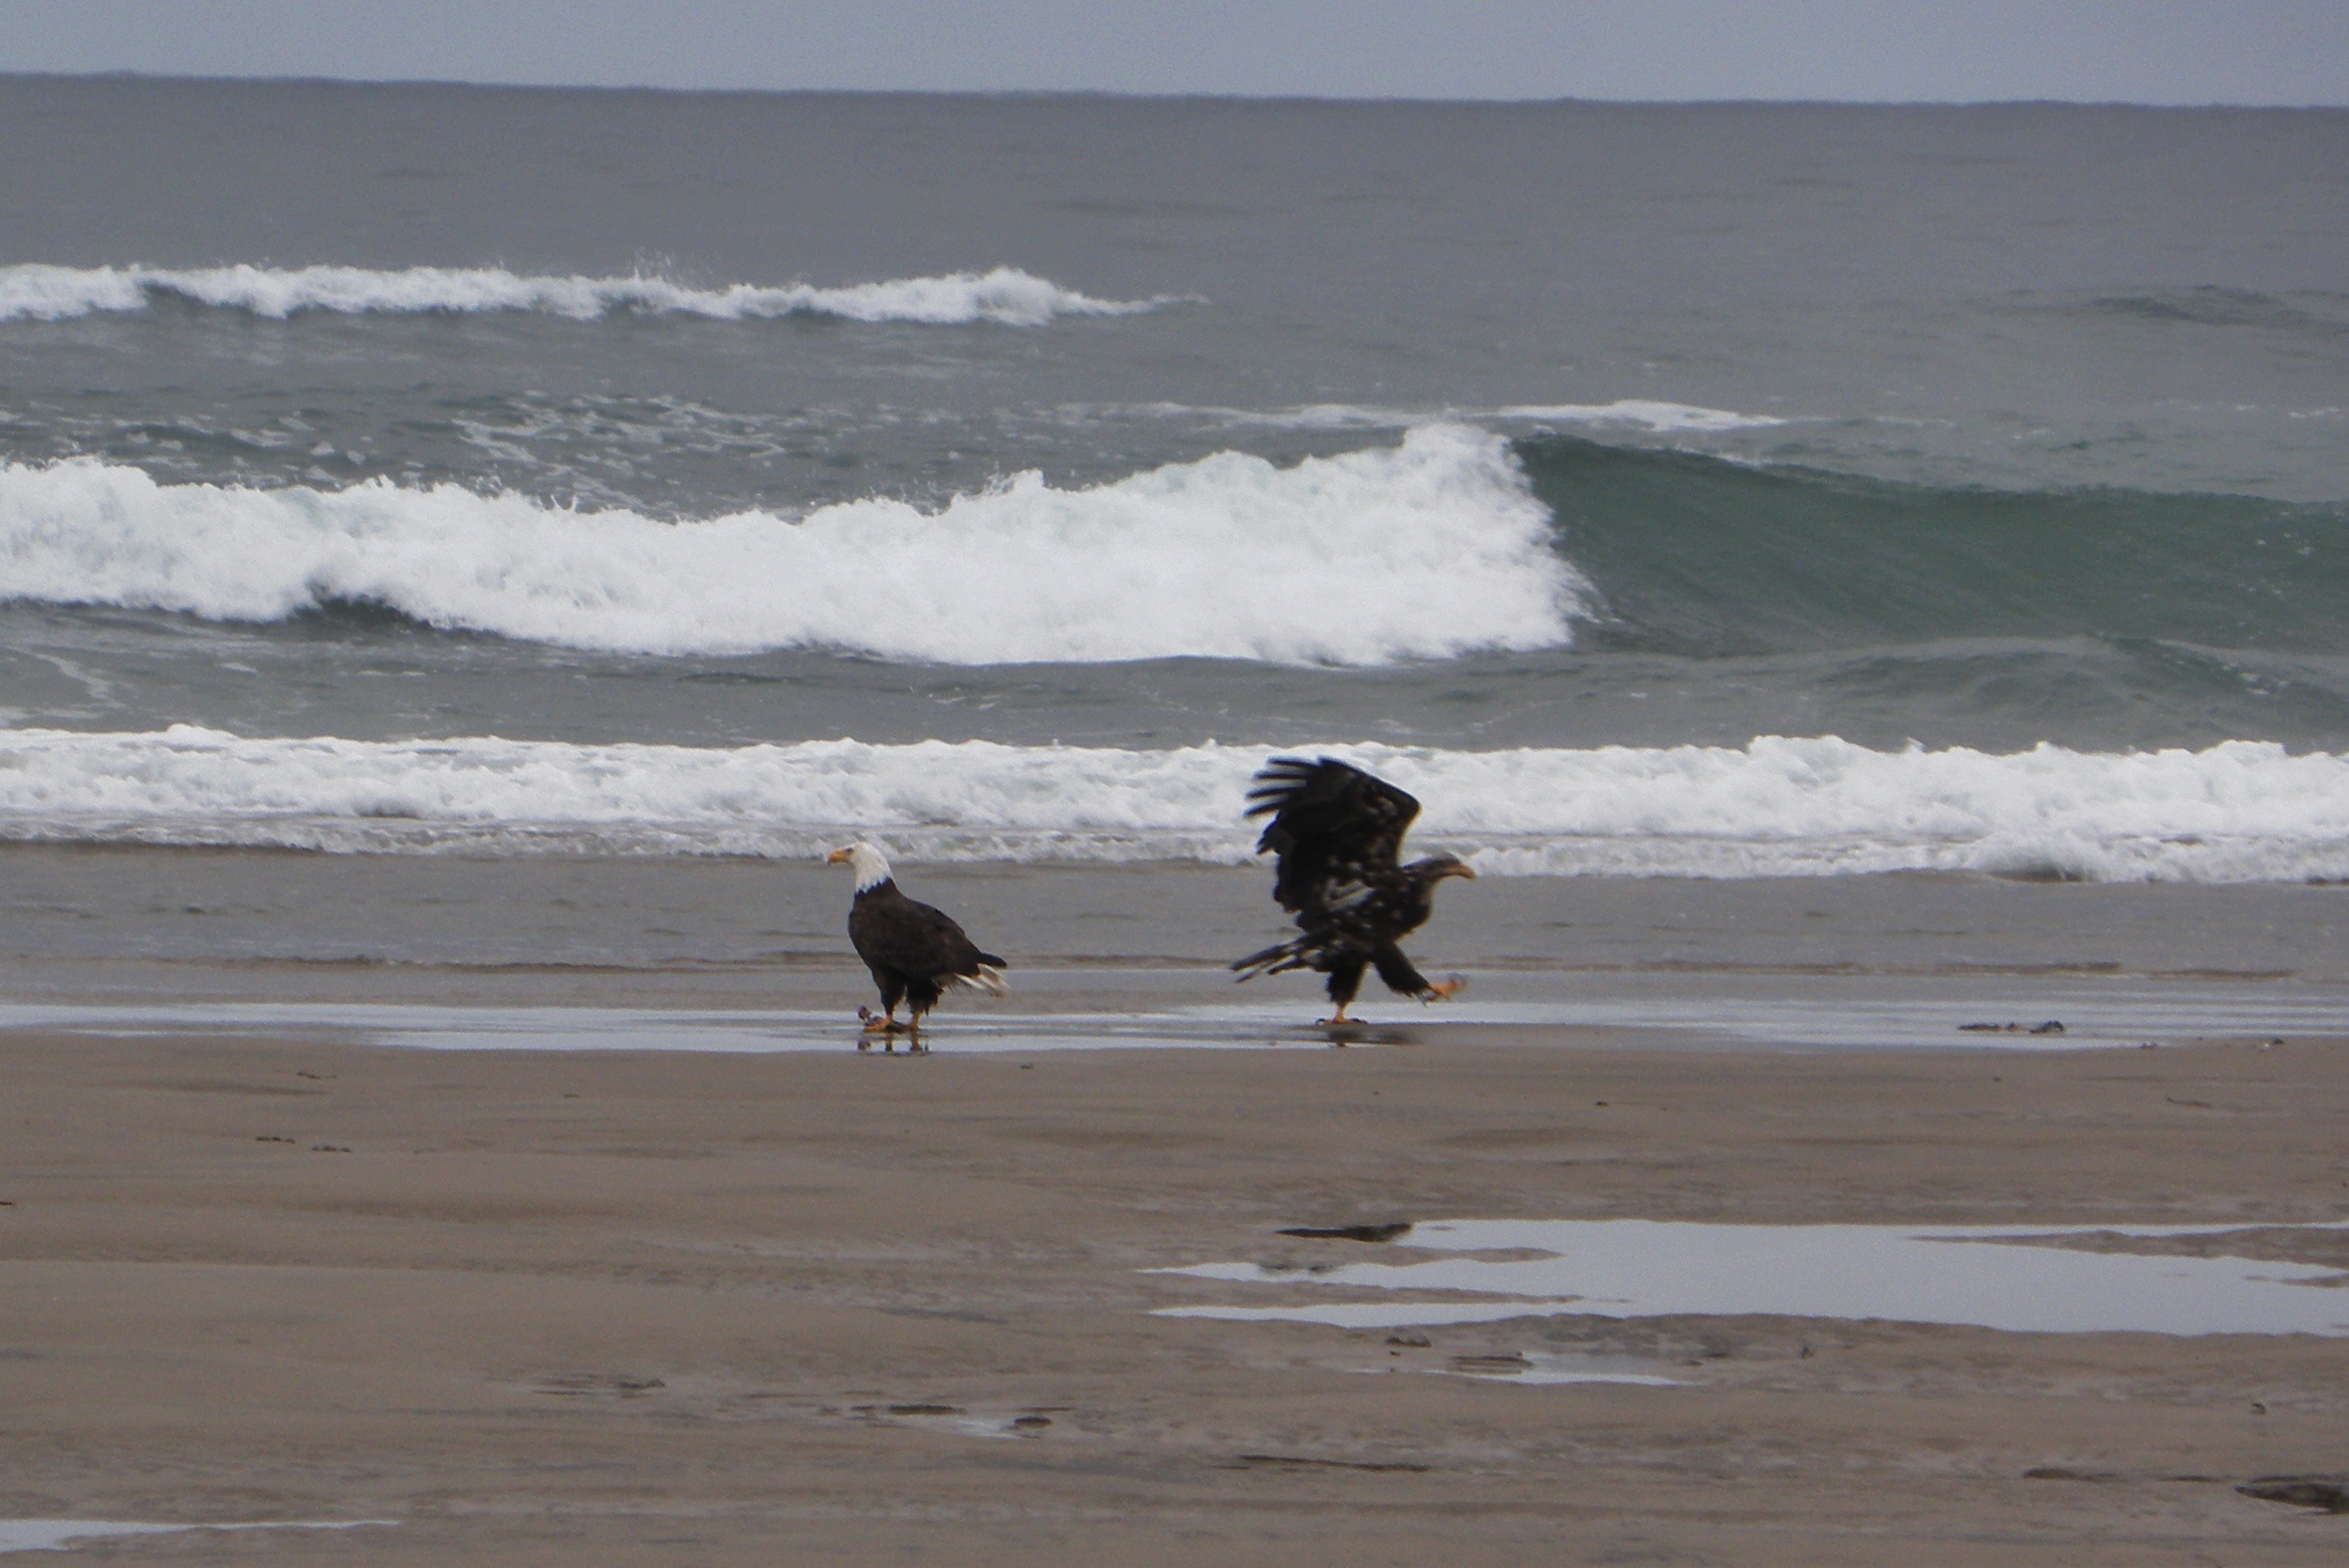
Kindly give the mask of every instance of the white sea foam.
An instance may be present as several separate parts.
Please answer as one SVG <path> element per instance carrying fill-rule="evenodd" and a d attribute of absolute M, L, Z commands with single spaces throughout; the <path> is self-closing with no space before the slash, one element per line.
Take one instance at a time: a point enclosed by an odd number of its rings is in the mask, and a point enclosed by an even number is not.
<path fill-rule="evenodd" d="M 1781 418 L 1672 402 L 1640 399 L 1619 399 L 1604 405 L 1512 405 L 1493 411 L 1495 418 L 1561 424 L 1632 425 L 1658 432 L 1712 432 L 1775 427 L 1788 422 Z"/>
<path fill-rule="evenodd" d="M 400 852 L 465 850 L 810 855 L 869 835 L 903 861 L 1247 862 L 1253 831 L 1237 816 L 1244 788 L 1271 748 L 1208 745 L 1156 751 L 933 742 L 889 746 L 840 740 L 725 749 L 461 739 L 407 743 L 245 738 L 181 726 L 155 735 L 0 730 L 0 838 L 257 845 Z M 1763 738 L 1745 746 L 1455 752 L 1367 745 L 1324 748 L 1392 780 L 1426 803 L 1413 843 L 1468 852 L 1478 871 L 1491 875 L 1815 876 L 1918 870 L 2061 876 L 2097 880 L 2288 881 L 2349 878 L 2349 757 L 2250 742 L 2152 753 L 1875 752 L 1835 738 Z"/>
<path fill-rule="evenodd" d="M 219 619 L 271 621 L 333 599 L 378 601 L 428 623 L 565 645 L 652 653 L 735 653 L 804 644 L 945 663 L 1121 660 L 1185 656 L 1353 664 L 1563 644 L 1583 586 L 1550 546 L 1550 520 L 1500 438 L 1459 427 L 1425 427 L 1385 447 L 1282 467 L 1231 451 L 1088 489 L 1054 489 L 1029 472 L 931 511 L 884 497 L 823 506 L 797 520 L 755 511 L 678 525 L 622 510 L 587 513 L 444 485 L 417 490 L 377 480 L 338 491 L 158 483 L 137 468 L 86 460 L 0 467 L 0 598 L 174 610 Z"/>
<path fill-rule="evenodd" d="M 1059 316 L 1134 315 L 1172 302 L 1166 299 L 1132 302 L 1096 299 L 1013 268 L 832 287 L 736 284 L 714 288 L 692 287 L 652 273 L 598 277 L 518 274 L 499 268 L 412 268 L 392 271 L 335 266 L 280 269 L 241 264 L 208 269 L 168 269 L 141 266 L 82 268 L 24 264 L 0 268 L 0 318 L 64 319 L 97 313 L 142 310 L 160 295 L 278 319 L 308 311 L 351 314 L 535 312 L 585 320 L 618 312 L 690 315 L 733 320 L 816 314 L 867 322 L 1043 324 Z"/>

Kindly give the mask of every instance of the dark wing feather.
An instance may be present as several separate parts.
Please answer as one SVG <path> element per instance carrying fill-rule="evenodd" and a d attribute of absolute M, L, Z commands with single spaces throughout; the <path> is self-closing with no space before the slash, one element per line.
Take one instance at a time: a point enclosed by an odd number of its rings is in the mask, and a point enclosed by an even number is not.
<path fill-rule="evenodd" d="M 1359 883 L 1396 869 L 1402 837 L 1418 813 L 1420 803 L 1408 793 L 1344 762 L 1326 757 L 1312 762 L 1299 758 L 1273 758 L 1254 777 L 1246 815 L 1272 815 L 1260 839 L 1256 853 L 1278 853 L 1275 898 L 1287 910 L 1299 913 L 1322 908 L 1333 884 Z"/>

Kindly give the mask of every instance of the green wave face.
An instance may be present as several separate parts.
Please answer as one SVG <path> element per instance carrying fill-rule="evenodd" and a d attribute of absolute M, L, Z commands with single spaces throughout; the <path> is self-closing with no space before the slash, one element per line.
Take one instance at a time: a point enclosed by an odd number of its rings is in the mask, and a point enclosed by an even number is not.
<path fill-rule="evenodd" d="M 1581 631 L 1583 649 L 1708 657 L 1811 652 L 1958 639 L 2097 640 L 2300 655 L 2349 653 L 2349 504 L 2291 504 L 2241 496 L 2095 489 L 2041 492 L 1929 489 L 1796 469 L 1758 469 L 1710 458 L 1543 437 L 1515 443 L 1533 490 L 1558 519 L 1563 551 L 1604 596 L 1604 613 Z"/>

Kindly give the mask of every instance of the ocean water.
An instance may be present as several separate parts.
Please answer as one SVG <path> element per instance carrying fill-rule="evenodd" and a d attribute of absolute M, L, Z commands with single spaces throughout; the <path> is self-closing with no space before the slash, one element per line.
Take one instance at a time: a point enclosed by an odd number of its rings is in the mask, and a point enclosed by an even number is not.
<path fill-rule="evenodd" d="M 482 855 L 807 855 L 859 833 L 927 862 L 1246 861 L 1241 789 L 1264 757 L 1294 750 L 1353 756 L 1422 796 L 1421 838 L 1501 875 L 1742 877 L 1932 871 L 2097 880 L 2301 882 L 2349 875 L 2349 113 L 2062 107 L 1601 106 L 712 94 L 12 78 L 0 90 L 0 840 Z"/>

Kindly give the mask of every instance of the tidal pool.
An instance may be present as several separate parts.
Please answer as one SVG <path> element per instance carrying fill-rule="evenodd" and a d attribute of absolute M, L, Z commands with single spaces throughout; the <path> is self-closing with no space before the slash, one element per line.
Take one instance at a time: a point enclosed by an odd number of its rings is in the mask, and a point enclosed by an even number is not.
<path fill-rule="evenodd" d="M 0 1554 L 39 1550 L 61 1550 L 84 1542 L 106 1538 L 207 1530 L 303 1529 L 343 1529 L 397 1524 L 395 1520 L 318 1521 L 272 1521 L 188 1524 L 45 1518 L 0 1519 Z"/>
<path fill-rule="evenodd" d="M 1277 1287 L 1290 1298 L 1274 1305 L 1206 1305 L 1158 1308 L 1156 1316 L 1318 1323 L 1357 1329 L 1579 1314 L 1621 1318 L 1749 1314 L 1963 1325 L 2028 1332 L 2137 1331 L 2181 1335 L 2231 1333 L 2349 1335 L 2349 1275 L 2333 1266 L 2233 1257 L 2084 1250 L 2077 1243 L 2089 1237 L 2222 1237 L 2263 1230 L 2342 1231 L 2349 1221 L 2274 1227 L 1752 1225 L 1622 1219 L 1610 1220 L 1451 1220 L 1418 1223 L 1390 1245 L 1430 1256 L 1303 1269 L 1234 1261 L 1149 1271 L 1157 1274 Z M 1330 1290 L 1411 1292 L 1411 1299 L 1315 1301 L 1301 1296 Z"/>

